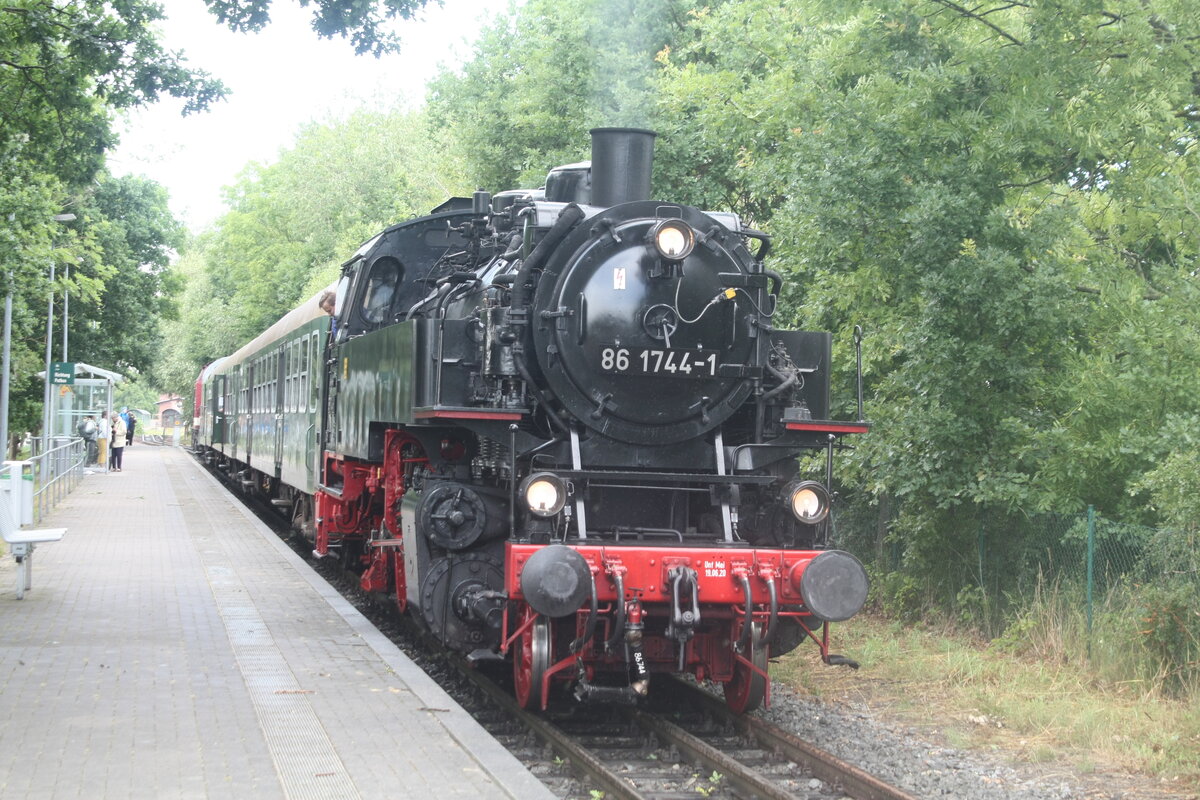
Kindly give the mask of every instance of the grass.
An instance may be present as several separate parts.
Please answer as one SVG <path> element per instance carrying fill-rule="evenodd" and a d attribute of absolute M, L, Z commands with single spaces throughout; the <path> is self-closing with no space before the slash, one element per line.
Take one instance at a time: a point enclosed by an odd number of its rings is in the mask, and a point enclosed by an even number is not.
<path fill-rule="evenodd" d="M 800 692 L 835 701 L 858 702 L 885 716 L 925 730 L 959 748 L 993 750 L 1020 762 L 1060 764 L 1078 773 L 1113 770 L 1147 776 L 1148 781 L 1169 783 L 1182 792 L 1200 792 L 1200 693 L 1194 690 L 1176 699 L 1163 694 L 1153 681 L 1118 682 L 1102 680 L 1092 671 L 1066 661 L 1015 653 L 954 631 L 896 623 L 865 615 L 833 629 L 833 650 L 860 661 L 859 671 L 822 666 L 814 647 L 804 646 L 778 660 L 772 676 Z"/>

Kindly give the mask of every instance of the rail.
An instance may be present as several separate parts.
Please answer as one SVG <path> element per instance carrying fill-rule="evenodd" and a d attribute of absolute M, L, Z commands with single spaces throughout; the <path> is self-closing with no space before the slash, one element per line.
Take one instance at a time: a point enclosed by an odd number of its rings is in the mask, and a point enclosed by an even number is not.
<path fill-rule="evenodd" d="M 47 451 L 29 459 L 33 482 L 32 492 L 33 504 L 33 524 L 37 524 L 47 515 L 72 491 L 84 475 L 86 449 L 84 440 L 80 438 L 55 437 L 52 441 L 58 443 Z"/>

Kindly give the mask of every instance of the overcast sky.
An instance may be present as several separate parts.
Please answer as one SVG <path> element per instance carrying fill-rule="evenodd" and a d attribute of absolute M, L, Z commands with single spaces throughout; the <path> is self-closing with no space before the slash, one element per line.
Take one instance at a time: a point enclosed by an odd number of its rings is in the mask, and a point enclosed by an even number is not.
<path fill-rule="evenodd" d="M 181 118 L 179 103 L 168 101 L 138 111 L 117 128 L 123 132 L 121 145 L 109 158 L 110 169 L 115 175 L 143 174 L 168 187 L 172 209 L 194 232 L 203 229 L 222 213 L 221 187 L 231 184 L 248 161 L 273 162 L 281 149 L 289 147 L 304 123 L 345 116 L 352 109 L 367 104 L 389 107 L 400 101 L 414 108 L 423 102 L 425 84 L 441 63 L 466 56 L 480 27 L 494 12 L 506 9 L 508 0 L 446 0 L 443 9 L 431 3 L 419 22 L 401 22 L 396 26 L 403 39 L 402 53 L 387 57 L 355 56 L 349 41 L 319 39 L 309 26 L 310 12 L 294 0 L 274 0 L 271 24 L 260 34 L 236 34 L 219 25 L 201 0 L 165 0 L 168 19 L 163 25 L 164 44 L 170 50 L 182 50 L 191 66 L 208 71 L 231 89 L 230 97 L 206 112 Z"/>

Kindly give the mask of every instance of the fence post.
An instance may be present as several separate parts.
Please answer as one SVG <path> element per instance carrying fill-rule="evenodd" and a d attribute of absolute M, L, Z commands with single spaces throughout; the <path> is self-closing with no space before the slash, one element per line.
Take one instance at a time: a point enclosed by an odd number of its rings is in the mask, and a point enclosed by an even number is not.
<path fill-rule="evenodd" d="M 978 579 L 981 590 L 985 587 L 985 566 L 986 550 L 985 527 L 984 519 L 981 517 L 978 524 L 977 547 L 978 569 Z"/>
<path fill-rule="evenodd" d="M 1093 623 L 1093 596 L 1094 574 L 1095 526 L 1095 510 L 1093 505 L 1089 505 L 1087 515 L 1087 582 L 1086 593 L 1087 645 L 1088 657 L 1091 658 L 1091 638 Z"/>

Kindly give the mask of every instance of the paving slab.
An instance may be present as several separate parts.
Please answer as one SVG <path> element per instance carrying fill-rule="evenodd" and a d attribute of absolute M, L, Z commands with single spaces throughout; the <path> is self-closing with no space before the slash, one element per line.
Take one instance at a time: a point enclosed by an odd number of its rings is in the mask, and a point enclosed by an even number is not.
<path fill-rule="evenodd" d="M 551 798 L 552 793 L 268 528 L 237 502 L 180 447 L 127 447 L 123 471 L 88 475 L 43 523 L 69 531 L 62 541 L 37 547 L 31 590 L 17 601 L 13 558 L 0 557 L 0 798 Z"/>

